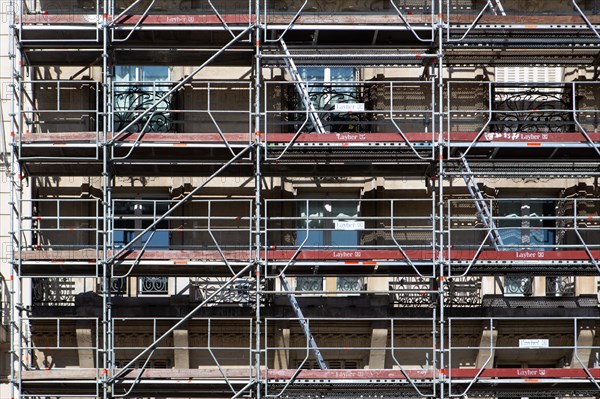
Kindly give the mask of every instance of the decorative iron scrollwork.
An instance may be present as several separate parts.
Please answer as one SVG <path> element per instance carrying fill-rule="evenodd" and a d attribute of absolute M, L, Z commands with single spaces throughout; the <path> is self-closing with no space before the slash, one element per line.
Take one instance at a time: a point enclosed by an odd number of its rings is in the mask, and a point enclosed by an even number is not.
<path fill-rule="evenodd" d="M 168 293 L 168 277 L 140 277 L 139 280 L 139 293 L 146 295 L 163 295 Z"/>
<path fill-rule="evenodd" d="M 358 277 L 337 277 L 337 290 L 343 292 L 348 292 L 361 291 L 363 283 L 362 278 Z"/>
<path fill-rule="evenodd" d="M 546 296 L 575 296 L 575 281 L 574 277 L 570 276 L 550 276 L 546 278 Z"/>
<path fill-rule="evenodd" d="M 426 291 L 431 291 L 431 283 L 429 279 L 418 277 L 392 277 L 390 284 L 391 297 L 394 305 L 400 307 L 424 307 L 432 305 L 432 295 Z"/>
<path fill-rule="evenodd" d="M 497 88 L 494 94 L 494 111 L 491 127 L 494 132 L 551 133 L 571 131 L 573 121 L 570 102 L 568 93 L 558 89 L 538 89 L 534 88 L 522 90 Z"/>
<path fill-rule="evenodd" d="M 66 278 L 37 278 L 32 280 L 32 302 L 34 306 L 74 306 L 75 302 L 75 283 L 72 279 Z"/>
<path fill-rule="evenodd" d="M 364 112 L 354 112 L 336 111 L 336 104 L 353 104 L 360 103 L 365 104 L 366 109 L 372 102 L 371 85 L 335 83 L 320 83 L 316 84 L 309 84 L 308 89 L 310 100 L 317 112 L 325 131 L 333 133 L 364 133 L 372 130 L 372 114 Z M 301 95 L 297 92 L 295 87 L 290 86 L 291 91 L 289 95 L 290 101 L 289 109 L 293 110 L 302 111 L 306 109 L 303 103 Z M 299 129 L 307 118 L 306 112 L 298 112 L 288 114 L 288 121 L 293 132 Z M 304 127 L 303 132 L 315 132 L 317 128 L 309 121 Z"/>
<path fill-rule="evenodd" d="M 529 276 L 505 276 L 504 281 L 504 294 L 507 296 L 529 296 L 533 294 L 533 277 Z"/>
<path fill-rule="evenodd" d="M 244 306 L 249 306 L 256 301 L 256 279 L 252 278 L 239 278 L 234 282 L 211 298 L 210 302 L 205 305 L 210 306 L 229 305 Z M 230 278 L 218 277 L 199 277 L 190 279 L 190 285 L 192 300 L 196 302 L 201 302 L 210 297 L 225 284 L 230 281 Z"/>
<path fill-rule="evenodd" d="M 430 279 L 419 277 L 393 277 L 390 283 L 390 290 L 392 293 L 392 300 L 394 305 L 400 307 L 420 307 L 433 306 L 438 297 L 433 291 L 435 288 Z M 444 302 L 445 306 L 456 307 L 472 307 L 481 306 L 482 301 L 481 288 L 481 277 L 475 276 L 467 276 L 463 277 L 447 279 L 447 283 L 444 287 Z"/>
<path fill-rule="evenodd" d="M 314 277 L 296 277 L 296 291 L 323 291 L 323 277 Z"/>
<path fill-rule="evenodd" d="M 448 278 L 445 287 L 445 306 L 460 307 L 470 307 L 481 306 L 482 302 L 481 284 L 481 277 L 475 276 L 466 276 L 462 277 L 458 277 Z"/>
<path fill-rule="evenodd" d="M 171 111 L 173 107 L 174 96 L 172 93 L 161 100 L 168 92 L 170 86 L 160 85 L 161 86 L 143 85 L 129 85 L 115 87 L 114 98 L 114 130 L 118 132 L 126 128 L 128 132 L 140 132 L 145 128 L 145 132 L 170 132 L 174 130 L 173 114 Z M 130 126 L 129 126 L 139 115 L 150 108 L 154 108 Z"/>
<path fill-rule="evenodd" d="M 110 282 L 111 286 L 111 293 L 114 295 L 121 296 L 127 293 L 127 278 L 111 278 Z"/>

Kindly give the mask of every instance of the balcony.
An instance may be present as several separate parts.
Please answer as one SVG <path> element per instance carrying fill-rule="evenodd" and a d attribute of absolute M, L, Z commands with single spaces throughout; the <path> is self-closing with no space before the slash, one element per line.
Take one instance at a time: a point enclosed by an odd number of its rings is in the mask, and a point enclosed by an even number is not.
<path fill-rule="evenodd" d="M 113 229 L 108 247 L 108 254 L 117 258 L 113 272 L 116 279 L 129 275 L 143 277 L 157 277 L 176 274 L 182 275 L 197 274 L 197 265 L 203 265 L 205 275 L 232 275 L 250 262 L 252 245 L 252 200 L 190 200 L 177 209 L 171 210 L 180 202 L 175 200 L 143 200 L 122 198 L 114 200 L 111 207 L 113 214 L 109 216 Z M 22 232 L 33 237 L 33 242 L 23 246 L 19 255 L 23 261 L 23 274 L 34 277 L 49 277 L 61 273 L 63 277 L 98 276 L 97 261 L 102 258 L 100 227 L 102 220 L 99 200 L 81 198 L 59 199 L 42 198 L 24 202 L 32 206 L 32 216 L 23 217 Z M 141 281 L 143 287 L 146 281 L 151 288 L 158 284 L 159 280 Z"/>
<path fill-rule="evenodd" d="M 389 284 L 390 288 L 392 305 L 399 308 L 422 307 L 433 307 L 437 305 L 438 295 L 433 291 L 436 289 L 435 284 L 432 280 L 419 277 L 405 276 L 407 277 L 391 277 Z M 466 276 L 462 277 L 448 279 L 445 289 L 444 296 L 444 305 L 448 308 L 469 308 L 482 306 L 482 300 L 483 296 L 482 287 L 482 278 L 479 276 Z"/>
<path fill-rule="evenodd" d="M 221 160 L 225 162 L 249 146 L 253 139 L 251 124 L 251 87 L 249 81 L 191 81 L 186 83 L 145 81 L 135 82 L 115 82 L 112 87 L 110 101 L 114 111 L 109 132 L 105 138 L 100 114 L 101 94 L 99 82 L 95 81 L 59 80 L 23 81 L 20 88 L 28 95 L 20 113 L 20 123 L 23 127 L 17 137 L 20 159 L 27 163 L 30 173 L 80 174 L 82 170 L 75 163 L 89 165 L 88 173 L 101 171 L 101 144 L 110 142 L 114 166 L 118 169 L 124 164 L 121 173 L 136 173 L 131 161 L 146 162 L 150 160 L 156 165 L 169 165 L 165 173 L 173 173 L 173 158 L 181 163 L 188 159 Z M 182 172 L 190 168 L 181 168 Z"/>
<path fill-rule="evenodd" d="M 430 199 L 387 199 L 383 200 L 365 199 L 311 199 L 273 200 L 267 199 L 265 207 L 266 260 L 279 270 L 303 275 L 317 273 L 362 274 L 369 273 L 373 270 L 383 273 L 387 272 L 429 275 L 434 255 L 431 246 L 434 239 L 432 224 L 432 207 Z"/>
<path fill-rule="evenodd" d="M 322 157 L 333 152 L 329 157 L 344 157 L 343 152 L 358 151 L 378 151 L 381 162 L 385 161 L 385 156 L 392 157 L 395 161 L 408 159 L 419 160 L 431 159 L 433 142 L 437 139 L 433 132 L 434 110 L 433 101 L 435 90 L 432 82 L 336 80 L 326 81 L 279 82 L 275 81 L 266 82 L 265 99 L 266 116 L 264 129 L 264 138 L 268 151 L 266 159 L 288 161 L 299 156 L 312 157 Z M 334 75 L 334 69 L 345 70 L 352 68 L 329 68 Z M 314 71 L 320 68 L 306 68 Z"/>
<path fill-rule="evenodd" d="M 446 131 L 450 158 L 455 159 L 463 156 L 472 157 L 484 157 L 498 160 L 520 158 L 542 160 L 568 158 L 573 159 L 597 158 L 600 139 L 598 131 L 600 119 L 599 101 L 600 87 L 596 82 L 579 81 L 566 83 L 534 83 L 462 82 L 448 82 L 447 101 L 448 117 Z"/>
<path fill-rule="evenodd" d="M 480 207 L 490 210 L 491 219 L 477 212 L 475 200 L 465 199 L 450 199 L 447 204 L 448 208 L 447 226 L 450 248 L 448 252 L 448 258 L 453 271 L 451 275 L 462 275 L 475 272 L 498 273 L 502 270 L 518 274 L 521 267 L 529 268 L 529 272 L 534 270 L 555 271 L 561 270 L 567 274 L 580 273 L 597 273 L 596 259 L 600 248 L 596 245 L 600 232 L 596 198 L 546 198 L 518 199 L 492 199 L 481 201 L 477 200 Z"/>

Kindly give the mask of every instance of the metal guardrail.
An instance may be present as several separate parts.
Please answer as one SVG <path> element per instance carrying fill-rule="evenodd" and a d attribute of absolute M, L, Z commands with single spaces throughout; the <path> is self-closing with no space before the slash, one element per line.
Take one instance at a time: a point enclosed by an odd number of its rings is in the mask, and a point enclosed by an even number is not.
<path fill-rule="evenodd" d="M 449 147 L 456 146 L 467 147 L 461 152 L 463 157 L 473 148 L 490 143 L 494 146 L 522 145 L 529 142 L 531 146 L 579 146 L 592 148 L 600 155 L 597 148 L 600 142 L 598 131 L 600 127 L 600 84 L 596 82 L 515 82 L 511 83 L 493 82 L 452 81 L 447 84 L 446 102 L 447 118 L 446 127 L 446 139 Z"/>
<path fill-rule="evenodd" d="M 19 90 L 22 101 L 20 112 L 20 118 L 23 128 L 19 130 L 19 142 L 26 141 L 24 135 L 31 133 L 77 133 L 88 132 L 92 133 L 92 144 L 98 145 L 101 139 L 100 134 L 101 123 L 100 110 L 101 86 L 100 82 L 92 80 L 27 80 L 19 82 Z"/>
<path fill-rule="evenodd" d="M 122 198 L 113 200 L 112 207 L 114 214 L 113 218 L 112 247 L 117 249 L 128 243 L 130 239 L 141 233 L 149 226 L 156 222 L 156 228 L 149 231 L 133 247 L 138 249 L 171 250 L 202 250 L 215 251 L 216 257 L 228 258 L 223 251 L 245 251 L 249 254 L 252 247 L 252 236 L 253 222 L 252 217 L 253 201 L 241 199 L 189 200 L 178 210 L 164 217 L 165 213 L 179 201 L 174 200 L 147 200 Z"/>
<path fill-rule="evenodd" d="M 137 368 L 142 372 L 147 369 L 156 368 L 163 368 L 170 363 L 173 368 L 181 367 L 176 358 L 173 364 L 174 353 L 185 352 L 188 364 L 184 367 L 212 369 L 217 369 L 225 382 L 231 386 L 225 367 L 234 366 L 239 370 L 247 370 L 248 382 L 252 375 L 254 332 L 254 322 L 252 318 L 229 317 L 225 318 L 208 318 L 194 317 L 187 321 L 183 338 L 178 335 L 178 330 L 173 331 L 162 339 L 160 344 L 155 346 L 149 354 L 139 361 Z M 180 319 L 163 317 L 113 317 L 112 322 L 114 357 L 113 365 L 125 366 L 131 358 L 167 332 Z M 236 339 L 231 339 L 231 335 L 235 335 Z"/>
<path fill-rule="evenodd" d="M 102 21 L 103 7 L 101 0 L 92 0 L 81 2 L 74 0 L 59 1 L 45 0 L 18 0 L 11 5 L 16 16 L 19 40 L 23 43 L 33 42 L 38 43 L 53 43 L 59 40 L 63 43 L 70 43 L 79 44 L 97 42 L 101 41 L 101 32 L 97 25 Z M 47 33 L 59 26 L 73 26 L 65 30 L 60 38 Z M 79 32 L 73 35 L 65 34 L 66 30 Z"/>
<path fill-rule="evenodd" d="M 295 263 L 302 254 L 310 259 L 327 260 L 333 262 L 355 261 L 361 259 L 387 259 L 396 265 L 407 266 L 423 277 L 415 262 L 420 261 L 431 261 L 433 254 L 430 249 L 435 240 L 433 225 L 435 218 L 435 209 L 430 199 L 390 199 L 386 200 L 370 199 L 309 199 L 275 200 L 266 199 L 265 204 L 265 251 L 264 256 L 272 262 L 277 261 L 284 264 L 278 273 L 284 273 L 289 266 Z"/>
<path fill-rule="evenodd" d="M 185 133 L 194 134 L 200 139 L 227 144 L 231 134 L 238 134 L 246 144 L 251 143 L 251 103 L 251 83 L 242 81 L 201 81 L 191 80 L 173 92 L 173 88 L 180 82 L 160 82 L 150 81 L 128 82 L 114 82 L 112 89 L 112 101 L 114 109 L 114 132 L 131 132 L 144 134 L 149 132 L 170 133 Z M 135 141 L 142 143 L 146 140 L 142 137 Z M 152 108 L 151 112 L 146 111 Z M 174 140 L 178 137 L 174 135 Z"/>
<path fill-rule="evenodd" d="M 600 216 L 598 212 L 600 204 L 599 199 L 581 198 L 504 198 L 486 200 L 489 209 L 493 210 L 492 218 L 497 231 L 503 239 L 503 245 L 498 248 L 499 251 L 588 251 L 600 249 L 598 238 L 600 234 Z M 453 251 L 473 251 L 494 249 L 490 239 L 490 229 L 483 226 L 472 199 L 448 199 L 447 223 L 449 246 L 449 256 L 451 260 Z"/>
<path fill-rule="evenodd" d="M 9 286 L 4 276 L 0 273 L 0 302 L 1 306 L 0 310 L 1 324 L 2 328 L 6 328 L 10 325 L 11 317 L 11 294 Z"/>
<path fill-rule="evenodd" d="M 85 249 L 93 249 L 97 254 L 101 244 L 100 232 L 102 220 L 100 213 L 101 205 L 99 199 L 73 198 L 64 198 L 54 199 L 45 198 L 41 199 L 21 200 L 23 206 L 31 209 L 31 215 L 21 216 L 21 231 L 25 234 L 33 236 L 32 244 L 21 247 L 24 252 L 33 250 L 40 251 L 48 250 L 63 251 L 75 251 Z"/>
<path fill-rule="evenodd" d="M 501 29 L 512 28 L 529 30 L 537 28 L 548 27 L 563 24 L 562 28 L 577 28 L 581 37 L 581 27 L 590 35 L 590 39 L 595 40 L 600 39 L 598 32 L 598 25 L 593 23 L 590 18 L 599 14 L 600 10 L 600 3 L 596 0 L 581 2 L 574 0 L 563 2 L 559 4 L 532 3 L 524 5 L 518 1 L 510 0 L 489 0 L 476 3 L 470 1 L 454 0 L 445 0 L 446 39 L 447 43 L 458 43 L 478 40 L 484 42 L 477 34 L 488 29 Z M 542 44 L 545 37 L 539 36 L 532 40 Z M 558 17 L 551 20 L 543 19 L 548 16 Z"/>
<path fill-rule="evenodd" d="M 592 376 L 590 368 L 598 368 L 599 362 L 600 345 L 586 344 L 595 332 L 597 320 L 592 318 L 547 317 L 540 319 L 518 317 L 449 317 L 448 322 L 448 380 L 451 396 L 465 395 L 483 379 L 483 374 L 486 369 L 503 367 L 524 368 L 544 367 L 557 368 L 559 363 L 566 363 L 570 368 L 583 369 L 585 373 L 583 379 L 587 379 L 598 388 L 598 383 Z M 475 376 L 466 379 L 452 376 L 460 366 L 469 366 L 476 370 Z M 478 338 L 471 337 L 467 342 L 465 334 L 470 335 L 475 327 L 482 335 Z M 534 376 L 543 380 L 543 374 Z M 548 376 L 550 380 L 555 377 Z M 475 338 L 479 342 L 473 342 Z M 527 377 L 526 373 L 521 377 Z"/>
<path fill-rule="evenodd" d="M 98 378 L 101 371 L 99 366 L 100 340 L 99 319 L 91 317 L 28 317 L 20 320 L 22 324 L 19 328 L 23 331 L 27 330 L 24 326 L 29 326 L 31 337 L 31 343 L 24 342 L 19 348 L 23 351 L 18 356 L 22 359 L 28 359 L 29 364 L 25 365 L 25 369 L 39 369 L 44 370 L 68 368 L 74 366 L 96 368 Z M 84 366 L 79 364 L 79 355 L 84 356 L 89 363 Z"/>
<path fill-rule="evenodd" d="M 265 114 L 263 133 L 267 148 L 278 144 L 280 157 L 289 150 L 304 144 L 313 142 L 317 145 L 324 141 L 358 144 L 372 142 L 395 142 L 409 147 L 417 157 L 427 159 L 431 157 L 431 147 L 437 138 L 434 134 L 435 123 L 434 112 L 435 87 L 432 81 L 335 81 L 333 76 L 331 81 L 303 81 L 299 82 L 279 81 L 266 81 L 264 94 Z M 299 84 L 308 95 L 309 99 L 305 99 L 295 90 Z M 319 132 L 311 118 L 318 118 L 324 132 Z M 306 107 L 302 101 L 310 101 L 312 107 Z M 326 133 L 321 138 L 316 133 Z M 419 137 L 415 140 L 414 133 L 418 133 Z"/>
<path fill-rule="evenodd" d="M 265 204 L 265 229 L 267 250 L 317 251 L 340 250 L 355 251 L 368 250 L 429 249 L 433 240 L 432 226 L 434 217 L 432 213 L 432 203 L 430 199 L 338 199 L 304 199 L 276 200 L 266 199 Z"/>
<path fill-rule="evenodd" d="M 346 369 L 378 369 L 399 370 L 418 395 L 426 396 L 427 385 L 433 386 L 432 380 L 424 384 L 411 379 L 406 371 L 409 369 L 432 370 L 436 368 L 435 352 L 436 342 L 435 318 L 314 318 L 310 317 L 305 319 L 317 342 L 321 353 L 329 369 L 341 368 Z M 265 318 L 264 325 L 265 364 L 269 366 L 265 372 L 266 380 L 265 394 L 269 397 L 278 397 L 288 389 L 293 388 L 299 373 L 304 369 L 317 369 L 307 337 L 302 331 L 296 318 Z M 284 381 L 270 381 L 269 371 L 281 368 L 295 370 L 293 377 Z M 418 344 L 411 337 L 418 334 L 421 339 Z M 340 348 L 344 355 L 340 357 Z"/>
<path fill-rule="evenodd" d="M 376 25 L 381 29 L 385 29 L 385 24 L 394 24 L 394 29 L 401 27 L 411 32 L 418 41 L 427 42 L 432 41 L 434 26 L 436 19 L 436 2 L 431 0 L 393 0 L 368 3 L 362 3 L 355 1 L 320 2 L 315 0 L 294 0 L 286 2 L 280 2 L 264 0 L 262 22 L 267 30 L 275 30 L 279 32 L 279 36 L 275 39 L 268 37 L 265 42 L 279 41 L 290 31 L 297 27 L 301 23 L 313 23 L 322 17 L 330 18 L 359 15 L 369 17 L 375 17 L 375 21 L 363 20 L 362 25 Z M 385 23 L 376 17 L 386 16 Z"/>

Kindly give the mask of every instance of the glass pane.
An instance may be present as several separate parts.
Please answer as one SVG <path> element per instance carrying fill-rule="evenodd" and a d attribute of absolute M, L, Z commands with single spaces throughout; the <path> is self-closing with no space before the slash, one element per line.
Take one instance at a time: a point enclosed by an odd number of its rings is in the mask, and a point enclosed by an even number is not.
<path fill-rule="evenodd" d="M 358 230 L 344 230 L 348 227 L 341 227 L 341 222 L 355 222 L 358 215 L 358 203 L 354 201 L 337 201 L 327 204 L 331 206 L 331 213 L 335 218 L 333 222 L 333 228 L 335 229 L 331 234 L 331 246 L 346 246 L 355 247 L 358 243 Z"/>
<path fill-rule="evenodd" d="M 521 238 L 521 222 L 520 218 L 521 214 L 521 201 L 499 201 L 499 212 L 501 217 L 508 218 L 514 218 L 514 220 L 504 219 L 499 220 L 498 225 L 501 228 L 500 235 L 502 242 L 504 248 L 518 250 L 522 243 Z"/>
<path fill-rule="evenodd" d="M 114 244 L 116 248 L 122 247 L 130 242 L 146 228 L 150 226 L 155 220 L 166 212 L 169 208 L 168 202 L 140 201 L 115 201 L 114 206 Z M 164 220 L 157 224 L 155 231 L 149 231 L 133 244 L 133 248 L 141 248 L 147 243 L 146 249 L 169 249 L 169 242 L 168 221 Z"/>
<path fill-rule="evenodd" d="M 330 68 L 330 81 L 335 82 L 342 82 L 351 81 L 355 80 L 355 69 L 351 67 L 346 67 L 344 68 Z"/>
<path fill-rule="evenodd" d="M 160 82 L 169 80 L 169 66 L 140 66 L 140 80 L 145 81 Z"/>
<path fill-rule="evenodd" d="M 541 246 L 539 250 L 549 250 L 553 248 L 546 247 L 555 243 L 555 233 L 554 229 L 555 225 L 555 220 L 537 219 L 530 219 L 530 243 L 535 246 Z M 538 217 L 556 216 L 554 201 L 537 201 L 535 202 L 530 202 L 529 216 L 533 218 Z"/>
<path fill-rule="evenodd" d="M 136 73 L 136 66 L 119 65 L 115 67 L 115 82 L 132 82 L 137 80 Z"/>
<path fill-rule="evenodd" d="M 499 201 L 499 216 L 506 218 L 499 221 L 497 226 L 501 228 L 500 233 L 502 240 L 503 248 L 510 250 L 551 250 L 555 240 L 555 221 L 550 219 L 544 219 L 544 217 L 550 217 L 555 215 L 555 207 L 553 201 L 541 200 L 543 201 Z"/>
<path fill-rule="evenodd" d="M 119 65 L 115 67 L 115 82 L 128 82 L 151 81 L 161 82 L 169 80 L 169 66 L 143 66 Z"/>
<path fill-rule="evenodd" d="M 307 210 L 307 201 L 302 201 L 299 206 L 298 215 L 301 219 L 298 220 L 297 245 L 302 245 L 305 247 L 321 247 L 324 243 L 323 224 L 322 219 L 323 215 L 323 209 L 322 202 L 318 201 L 308 201 L 308 213 Z"/>
<path fill-rule="evenodd" d="M 305 247 L 321 247 L 325 246 L 338 247 L 346 247 L 355 248 L 358 244 L 358 229 L 352 227 L 352 223 L 355 222 L 359 214 L 359 208 L 358 201 L 309 201 L 307 213 L 306 201 L 300 202 L 298 211 L 300 219 L 298 220 L 299 228 L 297 232 L 297 245 L 303 245 Z M 308 230 L 305 229 L 308 223 Z"/>
<path fill-rule="evenodd" d="M 303 81 L 325 81 L 325 68 L 313 67 L 302 67 L 297 69 Z"/>

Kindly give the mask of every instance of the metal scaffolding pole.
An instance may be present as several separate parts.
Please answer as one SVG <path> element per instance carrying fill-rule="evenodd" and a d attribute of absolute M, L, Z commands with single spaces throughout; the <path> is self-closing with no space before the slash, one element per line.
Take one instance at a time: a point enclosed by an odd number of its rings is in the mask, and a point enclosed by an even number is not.
<path fill-rule="evenodd" d="M 18 157 L 18 147 L 17 138 L 20 137 L 21 119 L 19 93 L 21 89 L 20 78 L 22 71 L 21 59 L 17 44 L 18 32 L 16 24 L 17 7 L 22 6 L 18 0 L 12 0 L 10 4 L 9 45 L 9 56 L 11 63 L 11 95 L 10 124 L 11 143 L 10 150 L 10 164 L 7 172 L 9 176 L 10 194 L 9 206 L 10 210 L 10 259 L 9 263 L 10 283 L 10 384 L 11 398 L 20 399 L 22 390 L 22 382 L 21 378 L 23 366 L 22 351 L 23 326 L 22 317 L 22 282 L 20 273 L 21 263 L 20 250 L 21 246 L 20 211 L 22 190 L 20 176 L 21 172 Z"/>
<path fill-rule="evenodd" d="M 444 167 L 445 141 L 443 130 L 445 117 L 444 108 L 444 39 L 443 0 L 438 0 L 438 17 L 435 26 L 435 31 L 437 34 L 437 71 L 436 75 L 438 100 L 437 108 L 438 112 L 438 139 L 437 143 L 438 157 L 438 178 L 436 179 L 438 186 L 437 199 L 438 203 L 437 240 L 438 249 L 437 268 L 433 269 L 438 271 L 437 282 L 438 293 L 437 302 L 435 308 L 438 309 L 439 323 L 439 340 L 437 344 L 439 348 L 439 356 L 438 367 L 443 370 L 446 366 L 445 345 L 446 336 L 445 333 L 445 307 L 444 287 L 445 283 L 444 274 L 444 270 L 446 266 L 445 257 L 445 225 L 444 221 L 445 217 L 444 196 L 445 168 Z M 439 398 L 444 399 L 446 394 L 445 385 L 445 377 L 440 371 L 439 375 L 434 376 L 434 380 L 433 384 L 434 390 L 439 387 Z"/>
<path fill-rule="evenodd" d="M 262 84 L 262 47 L 261 42 L 264 37 L 264 33 L 261 23 L 261 0 L 255 0 L 255 14 L 254 36 L 255 52 L 253 60 L 254 95 L 254 134 L 255 164 L 254 189 L 255 193 L 254 224 L 254 253 L 256 294 L 255 303 L 255 324 L 254 328 L 255 332 L 254 375 L 256 382 L 254 395 L 256 399 L 261 399 L 264 390 L 262 386 L 263 383 L 261 374 L 262 354 L 261 336 L 262 332 L 261 309 L 262 298 L 261 285 L 263 278 L 264 280 L 262 253 L 261 209 L 262 205 L 262 181 L 261 174 L 262 152 L 262 141 L 261 134 L 262 112 L 261 95 L 263 87 Z"/>
<path fill-rule="evenodd" d="M 102 26 L 102 44 L 103 48 L 102 55 L 102 112 L 103 128 L 101 140 L 102 144 L 102 202 L 102 257 L 101 261 L 102 269 L 102 364 L 102 372 L 99 376 L 102 387 L 103 399 L 109 399 L 112 395 L 112 387 L 108 376 L 114 373 L 114 359 L 112 330 L 112 310 L 111 287 L 112 269 L 109 257 L 109 250 L 111 246 L 112 226 L 110 219 L 112 203 L 112 182 L 110 168 L 110 158 L 112 150 L 109 140 L 109 136 L 112 131 L 112 121 L 111 92 L 110 53 L 110 22 L 107 17 L 109 5 L 109 0 L 103 0 Z"/>

